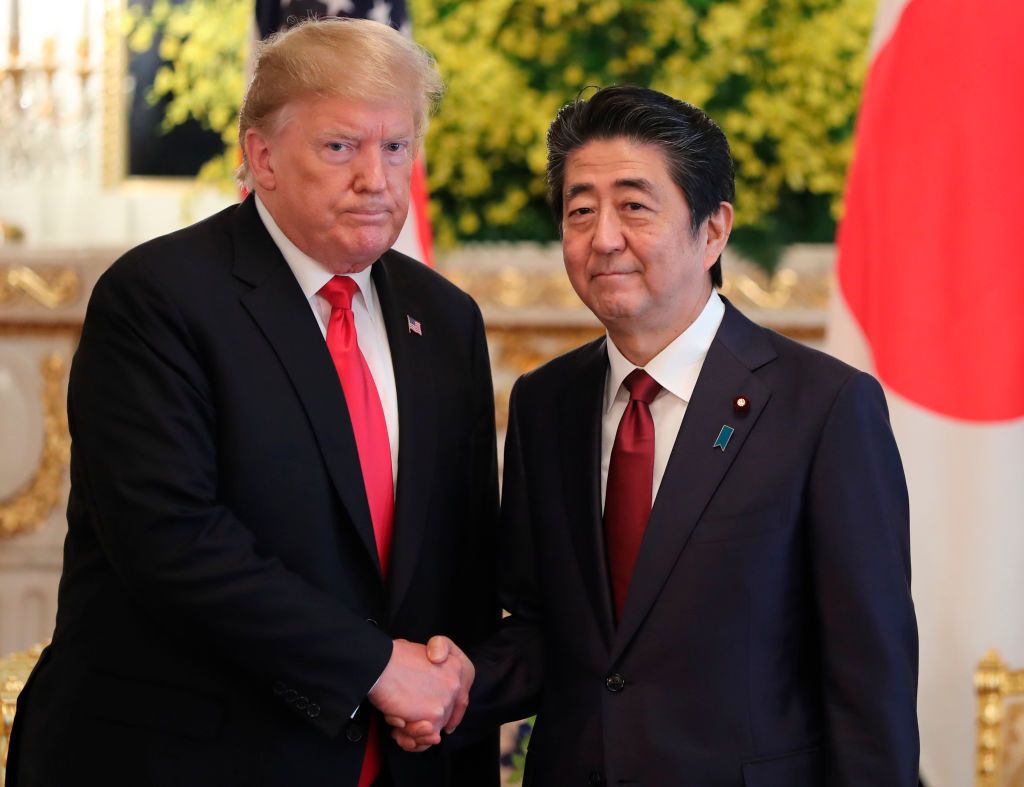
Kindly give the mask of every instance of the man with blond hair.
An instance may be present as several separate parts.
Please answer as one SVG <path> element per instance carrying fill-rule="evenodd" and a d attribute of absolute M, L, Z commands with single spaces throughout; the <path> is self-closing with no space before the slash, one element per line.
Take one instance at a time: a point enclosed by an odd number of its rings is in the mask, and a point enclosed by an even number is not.
<path fill-rule="evenodd" d="M 425 266 L 391 250 L 407 215 L 411 167 L 442 84 L 428 55 L 393 29 L 364 19 L 307 22 L 264 43 L 240 115 L 241 177 L 253 191 L 244 201 L 198 224 L 138 246 L 115 263 L 94 289 L 68 386 L 73 445 L 67 538 L 56 631 L 21 697 L 11 747 L 7 785 L 183 785 L 482 786 L 498 782 L 494 741 L 454 755 L 440 745 L 421 757 L 403 752 L 381 731 L 381 719 L 428 719 L 435 739 L 460 722 L 474 668 L 456 646 L 472 645 L 493 630 L 498 617 L 490 543 L 497 499 L 492 387 L 481 315 L 472 300 Z M 430 646 L 451 655 L 441 664 L 430 663 L 424 643 L 442 633 Z"/>

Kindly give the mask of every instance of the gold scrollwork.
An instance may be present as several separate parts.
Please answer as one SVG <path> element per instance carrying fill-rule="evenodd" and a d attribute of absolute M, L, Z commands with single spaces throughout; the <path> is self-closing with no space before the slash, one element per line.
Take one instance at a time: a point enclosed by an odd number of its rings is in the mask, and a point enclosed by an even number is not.
<path fill-rule="evenodd" d="M 1014 728 L 1021 725 L 1010 724 L 1011 718 L 1019 720 L 1022 716 L 1019 705 L 1008 706 L 1007 697 L 1024 694 L 1024 669 L 1011 671 L 996 650 L 990 650 L 978 665 L 974 681 L 978 701 L 977 712 L 976 787 L 996 787 L 1001 784 L 1017 784 L 1024 773 L 1024 761 L 1019 748 L 1022 743 Z M 1008 737 L 1013 737 L 1013 753 L 1007 749 Z"/>
<path fill-rule="evenodd" d="M 544 308 L 577 311 L 584 308 L 562 271 L 532 271 L 509 266 L 493 270 L 474 270 L 458 269 L 445 272 L 453 283 L 470 293 L 484 307 L 496 307 L 505 309 Z M 828 271 L 798 272 L 790 267 L 783 267 L 770 277 L 759 271 L 727 271 L 722 292 L 740 307 L 749 306 L 762 309 L 806 308 L 819 310 L 827 308 L 831 284 Z"/>
<path fill-rule="evenodd" d="M 14 653 L 0 659 L 0 726 L 0 778 L 0 784 L 4 783 L 5 772 L 7 761 L 9 738 L 15 715 L 18 696 L 23 688 L 45 645 L 40 643 L 25 651 Z"/>
<path fill-rule="evenodd" d="M 65 364 L 63 357 L 55 353 L 46 357 L 42 364 L 43 391 L 42 396 L 44 440 L 40 462 L 31 479 L 8 500 L 0 501 L 0 537 L 9 537 L 34 530 L 38 528 L 58 503 L 62 484 L 70 453 L 70 440 L 63 391 Z"/>
<path fill-rule="evenodd" d="M 50 271 L 44 274 L 25 266 L 13 266 L 5 268 L 0 267 L 0 305 L 13 301 L 21 293 L 27 295 L 48 309 L 56 309 L 69 305 L 78 299 L 81 289 L 81 281 L 78 273 L 74 269 L 66 268 Z"/>
<path fill-rule="evenodd" d="M 597 337 L 602 331 L 601 327 L 547 326 L 535 326 L 521 325 L 500 327 L 494 326 L 487 329 L 488 338 L 493 348 L 493 365 L 496 370 L 509 371 L 514 379 L 550 360 Z M 508 408 L 511 386 L 498 383 L 495 392 L 496 420 L 499 431 L 506 428 L 508 419 Z M 495 374 L 496 381 L 504 375 Z"/>
<path fill-rule="evenodd" d="M 793 268 L 780 268 L 771 278 L 761 273 L 726 273 L 722 292 L 741 308 L 745 304 L 764 309 L 805 308 L 827 309 L 830 289 L 830 280 L 827 272 L 813 272 L 798 274 Z"/>
<path fill-rule="evenodd" d="M 577 310 L 583 307 L 563 271 L 530 271 L 511 266 L 507 266 L 494 270 L 473 271 L 463 270 L 446 271 L 446 275 L 457 286 L 468 292 L 483 306 L 490 306 L 508 309 L 520 309 L 541 307 L 568 310 Z"/>

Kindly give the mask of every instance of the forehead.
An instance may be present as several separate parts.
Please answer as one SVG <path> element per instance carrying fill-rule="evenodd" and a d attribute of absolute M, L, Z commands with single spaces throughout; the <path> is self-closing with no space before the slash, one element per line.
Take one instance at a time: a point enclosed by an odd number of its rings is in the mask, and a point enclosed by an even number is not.
<path fill-rule="evenodd" d="M 613 185 L 620 180 L 643 179 L 657 186 L 666 187 L 671 184 L 667 157 L 657 145 L 643 143 L 636 143 L 625 137 L 592 140 L 569 154 L 566 161 L 564 192 L 576 185 Z"/>
<path fill-rule="evenodd" d="M 292 126 L 306 134 L 318 134 L 328 131 L 345 132 L 354 136 L 362 136 L 379 134 L 404 136 L 414 133 L 414 112 L 410 105 L 400 100 L 388 101 L 370 101 L 337 96 L 311 96 L 291 101 L 282 108 L 279 122 L 281 127 Z"/>

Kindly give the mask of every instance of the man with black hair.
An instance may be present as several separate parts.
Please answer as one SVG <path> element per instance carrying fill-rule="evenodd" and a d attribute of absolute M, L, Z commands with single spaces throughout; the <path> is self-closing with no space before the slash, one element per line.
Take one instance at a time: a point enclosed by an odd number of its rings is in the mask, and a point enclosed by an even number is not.
<path fill-rule="evenodd" d="M 721 282 L 720 256 L 733 226 L 734 169 L 725 135 L 703 111 L 650 89 L 609 87 L 563 108 L 548 131 L 548 194 L 562 233 L 565 267 L 575 291 L 607 328 L 607 335 L 521 377 L 512 393 L 504 473 L 501 586 L 507 617 L 498 636 L 472 654 L 478 674 L 470 699 L 469 725 L 538 714 L 527 757 L 526 784 L 765 787 L 917 785 L 918 750 L 916 714 L 917 634 L 910 585 L 908 503 L 904 477 L 881 388 L 872 377 L 750 322 L 714 290 Z M 415 725 L 394 734 L 407 749 L 417 746 Z"/>

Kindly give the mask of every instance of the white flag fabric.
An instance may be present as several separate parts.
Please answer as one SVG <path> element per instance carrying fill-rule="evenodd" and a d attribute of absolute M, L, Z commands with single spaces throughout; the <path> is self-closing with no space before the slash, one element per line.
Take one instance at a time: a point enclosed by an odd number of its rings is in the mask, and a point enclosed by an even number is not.
<path fill-rule="evenodd" d="M 837 291 L 830 317 L 828 348 L 833 354 L 875 374 L 885 386 L 910 492 L 913 586 L 920 633 L 919 715 L 922 741 L 922 774 L 928 787 L 964 787 L 973 783 L 976 706 L 972 681 L 975 666 L 989 648 L 997 648 L 1011 665 L 1024 666 L 1024 485 L 1024 259 L 1020 234 L 1024 221 L 1024 7 L 1020 0 L 896 0 L 880 5 L 838 240 Z"/>

